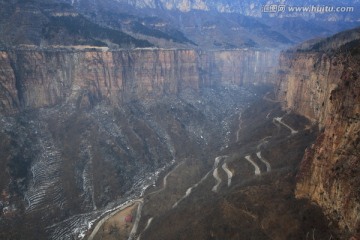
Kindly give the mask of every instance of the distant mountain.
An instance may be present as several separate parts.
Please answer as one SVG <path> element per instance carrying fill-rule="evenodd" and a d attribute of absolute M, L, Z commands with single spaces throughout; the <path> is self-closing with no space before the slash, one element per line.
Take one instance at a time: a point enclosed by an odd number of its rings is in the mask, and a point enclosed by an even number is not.
<path fill-rule="evenodd" d="M 129 35 L 118 29 L 111 29 L 110 27 L 100 25 L 94 22 L 80 14 L 70 5 L 53 1 L 44 2 L 40 0 L 32 1 L 25 1 L 20 0 L 10 2 L 0 1 L 0 46 L 5 47 L 21 47 L 76 46 L 81 45 L 99 47 L 115 47 L 119 48 L 140 47 L 148 47 L 152 45 L 149 41 L 137 39 Z"/>
<path fill-rule="evenodd" d="M 271 16 L 293 16 L 291 17 L 299 16 L 311 18 L 318 18 L 335 21 L 345 20 L 348 21 L 358 21 L 360 16 L 357 10 L 360 5 L 359 1 L 354 0 L 350 1 L 324 0 L 308 0 L 304 1 L 296 0 L 113 0 L 113 1 L 124 4 L 128 4 L 138 8 L 144 8 L 170 10 L 177 10 L 183 12 L 187 12 L 195 10 L 208 11 L 215 11 L 223 13 L 237 13 L 248 16 L 259 17 L 267 16 L 266 5 L 282 5 L 286 6 L 283 12 L 281 9 L 279 12 Z M 312 6 L 327 7 L 331 8 L 332 7 L 354 7 L 353 11 L 337 11 L 334 9 L 329 13 L 324 14 L 320 13 L 321 8 L 313 10 L 297 11 L 293 11 L 296 9 L 289 9 L 288 7 L 310 7 Z M 74 5 L 82 5 L 85 0 L 66 0 L 71 2 Z M 95 5 L 96 5 L 95 1 L 91 1 Z"/>
<path fill-rule="evenodd" d="M 0 46 L 4 47 L 15 46 L 58 47 L 64 46 L 68 47 L 81 46 L 112 49 L 145 47 L 178 48 L 226 49 L 245 48 L 278 48 L 282 49 L 294 44 L 313 38 L 330 36 L 336 32 L 358 26 L 358 12 L 317 14 L 311 13 L 291 13 L 287 11 L 276 13 L 262 12 L 272 5 L 266 1 L 237 1 L 173 0 L 169 1 L 161 0 L 60 0 L 46 1 L 42 0 L 14 0 L 10 2 L 0 1 Z M 360 4 L 353 0 L 353 5 L 333 2 L 328 2 L 326 6 L 356 6 Z M 311 2 L 303 3 L 292 1 L 292 6 L 311 6 Z M 281 5 L 290 6 L 290 1 L 282 1 Z M 319 5 L 324 5 L 325 1 L 312 1 Z M 274 1 L 275 6 L 280 6 L 278 1 Z"/>
<path fill-rule="evenodd" d="M 307 41 L 293 48 L 288 50 L 290 52 L 294 51 L 301 52 L 306 52 L 313 51 L 317 52 L 320 51 L 325 52 L 336 51 L 336 50 L 340 51 L 347 44 L 352 42 L 353 45 L 356 41 L 358 44 L 360 37 L 360 27 L 358 28 L 357 28 L 338 33 L 330 37 L 323 39 L 316 39 Z"/>
<path fill-rule="evenodd" d="M 311 38 L 328 36 L 340 31 L 357 26 L 357 22 L 360 17 L 356 10 L 360 5 L 357 1 L 346 2 L 332 1 L 274 1 L 254 0 L 236 1 L 222 0 L 218 1 L 210 0 L 108 0 L 101 1 L 94 0 L 62 0 L 69 3 L 79 11 L 98 22 L 118 28 L 143 39 L 149 39 L 148 37 L 155 37 L 175 43 L 194 43 L 200 47 L 211 48 L 278 47 L 300 42 Z M 302 11 L 290 12 L 290 6 L 304 7 L 321 6 L 347 6 L 354 7 L 354 11 L 346 13 L 318 13 Z M 269 13 L 267 7 L 274 6 L 278 7 L 281 5 L 286 7 L 284 12 Z M 155 45 L 161 44 L 155 40 Z"/>

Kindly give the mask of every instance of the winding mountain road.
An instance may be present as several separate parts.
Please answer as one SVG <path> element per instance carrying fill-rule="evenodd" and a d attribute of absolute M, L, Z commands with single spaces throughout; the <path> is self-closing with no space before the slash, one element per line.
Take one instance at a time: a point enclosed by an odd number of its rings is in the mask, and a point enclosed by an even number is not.
<path fill-rule="evenodd" d="M 224 159 L 228 158 L 228 156 L 226 155 L 222 156 L 219 156 L 215 158 L 215 160 L 213 169 L 213 177 L 215 178 L 216 182 L 216 183 L 212 189 L 213 192 L 218 192 L 218 189 L 222 181 L 222 180 L 219 175 L 218 168 L 220 162 Z M 229 177 L 229 175 L 224 168 L 224 164 L 222 167 L 227 174 Z M 231 178 L 232 176 L 232 173 L 227 169 L 231 174 Z M 231 183 L 231 179 L 230 180 L 230 185 Z"/>
<path fill-rule="evenodd" d="M 144 204 L 143 199 L 137 199 L 139 200 L 135 200 L 139 203 L 137 211 L 136 218 L 134 222 L 134 224 L 130 233 L 128 240 L 132 240 L 134 237 L 137 231 L 139 223 L 141 218 L 143 205 Z"/>
<path fill-rule="evenodd" d="M 292 135 L 296 134 L 297 133 L 299 132 L 295 130 L 287 124 L 282 121 L 282 118 L 284 117 L 276 117 L 274 118 L 273 119 L 273 120 L 278 122 L 290 130 Z"/>
<path fill-rule="evenodd" d="M 107 220 L 121 211 L 127 208 L 136 203 L 139 203 L 139 206 L 143 204 L 143 199 L 139 199 L 132 201 L 125 205 L 120 207 L 120 208 L 114 211 L 105 217 L 100 220 L 95 227 L 91 234 L 87 240 L 93 240 L 93 239 L 101 227 Z M 138 219 L 139 212 L 137 212 L 137 217 Z"/>
<path fill-rule="evenodd" d="M 184 161 L 180 163 L 176 166 L 176 167 L 166 174 L 163 180 L 163 187 L 160 189 L 156 191 L 150 193 L 149 196 L 152 195 L 157 194 L 163 191 L 167 186 L 167 178 L 182 165 L 186 162 Z M 128 240 L 132 240 L 134 238 L 137 231 L 137 230 L 141 215 L 140 214 L 138 221 L 136 218 L 134 226 L 130 234 L 130 236 Z M 137 238 L 137 240 L 140 240 L 142 235 L 149 227 L 154 218 L 152 217 L 150 218 L 149 218 L 147 223 L 145 227 L 142 232 L 141 232 Z M 140 210 L 139 208 L 138 211 L 138 212 L 142 210 L 142 205 Z M 138 218 L 138 215 L 137 216 Z"/>
<path fill-rule="evenodd" d="M 269 162 L 265 159 L 263 158 L 260 151 L 256 153 L 257 157 L 266 165 L 267 171 L 268 172 L 272 171 L 271 170 L 271 166 Z"/>
<path fill-rule="evenodd" d="M 203 182 L 213 170 L 210 170 L 199 182 L 195 184 L 191 187 L 187 189 L 185 195 L 176 202 L 172 207 L 173 208 L 177 207 L 179 203 L 189 196 L 193 189 L 195 188 Z"/>
<path fill-rule="evenodd" d="M 219 156 L 215 158 L 214 163 L 213 169 L 208 172 L 201 180 L 186 190 L 186 191 L 185 195 L 176 202 L 174 204 L 172 207 L 173 208 L 177 207 L 179 203 L 189 196 L 194 188 L 198 187 L 209 175 L 212 171 L 213 173 L 213 175 L 216 181 L 216 185 L 213 187 L 213 191 L 215 191 L 215 193 L 218 189 L 218 185 L 220 185 L 221 181 L 222 181 L 218 174 L 218 172 L 217 168 L 219 164 L 222 159 L 228 157 L 227 155 L 223 156 Z"/>
<path fill-rule="evenodd" d="M 149 218 L 146 225 L 144 229 L 139 235 L 137 238 L 137 240 L 140 240 L 143 233 L 148 229 L 151 224 L 151 222 L 152 222 L 154 218 L 152 217 L 150 218 Z"/>
<path fill-rule="evenodd" d="M 150 218 L 150 220 L 149 218 L 145 227 L 144 231 L 148 229 L 151 224 L 151 223 L 153 219 L 153 217 Z"/>
<path fill-rule="evenodd" d="M 231 181 L 232 181 L 233 174 L 229 169 L 227 164 L 226 162 L 222 165 L 222 169 L 226 172 L 228 179 L 228 187 L 232 186 L 231 185 Z"/>
<path fill-rule="evenodd" d="M 163 187 L 160 189 L 153 192 L 149 193 L 149 196 L 160 193 L 160 192 L 164 191 L 167 185 L 167 179 L 171 173 L 172 174 L 176 169 L 177 171 L 177 168 L 184 164 L 184 160 L 183 162 L 179 163 L 176 167 L 166 174 L 166 175 L 163 179 Z"/>
<path fill-rule="evenodd" d="M 267 140 L 268 138 L 272 138 L 272 136 L 268 136 L 260 140 L 260 142 L 257 146 L 257 149 L 260 150 L 260 147 L 268 142 Z"/>
<path fill-rule="evenodd" d="M 278 103 L 285 102 L 283 101 L 271 99 L 268 95 L 271 93 L 269 92 L 267 92 L 264 96 L 263 99 L 269 102 Z"/>
<path fill-rule="evenodd" d="M 213 166 L 214 169 L 217 168 L 221 160 L 225 157 L 228 157 L 226 156 L 218 156 L 217 158 L 216 156 L 214 163 L 214 168 Z"/>
<path fill-rule="evenodd" d="M 142 209 L 144 202 L 142 198 L 140 198 L 132 201 L 116 210 L 105 217 L 98 222 L 88 239 L 89 240 L 93 240 L 93 239 L 103 224 L 110 218 L 119 212 L 136 203 L 139 203 L 138 207 L 135 221 L 132 229 L 129 236 L 128 240 L 132 240 L 134 238 L 137 231 L 141 216 L 142 210 Z M 169 176 L 171 174 L 179 167 L 185 162 L 181 162 L 172 170 L 168 173 L 166 175 L 163 180 L 163 187 L 160 189 L 149 194 L 150 195 L 156 194 L 159 193 L 165 189 L 167 185 L 167 179 Z M 153 218 L 150 218 L 147 227 L 149 226 Z"/>
<path fill-rule="evenodd" d="M 186 190 L 185 195 L 173 204 L 172 208 L 177 207 L 179 203 L 189 196 L 196 187 L 197 187 L 212 173 L 215 180 L 215 184 L 211 190 L 216 193 L 219 191 L 219 187 L 222 182 L 222 180 L 219 174 L 219 166 L 225 158 L 225 161 L 221 166 L 221 167 L 227 176 L 227 186 L 230 187 L 232 182 L 233 173 L 228 167 L 226 160 L 227 156 L 219 156 L 215 158 L 213 167 L 201 180 L 190 187 Z M 130 233 L 128 240 L 132 240 L 135 238 L 139 223 L 141 218 L 143 206 L 144 202 L 142 198 L 133 201 L 121 207 L 117 210 L 107 216 L 99 221 L 95 227 L 88 240 L 93 240 L 96 234 L 104 223 L 111 217 L 120 211 L 132 205 L 133 204 L 138 203 L 136 218 L 133 226 Z M 259 144 L 257 146 L 258 151 L 256 155 L 259 160 L 266 165 L 266 171 L 271 173 L 271 165 L 261 154 L 260 149 L 262 145 L 266 143 L 268 138 L 271 138 L 271 135 L 260 140 Z M 157 194 L 164 190 L 167 186 L 167 180 L 169 176 L 181 166 L 185 162 L 180 162 L 174 169 L 167 173 L 163 179 L 163 184 L 162 188 L 149 194 L 150 195 Z M 298 133 L 297 131 L 287 124 L 282 121 L 283 117 L 274 117 L 273 120 L 274 124 L 278 123 L 282 125 L 290 130 L 292 135 Z M 245 156 L 245 158 L 254 168 L 254 175 L 261 175 L 261 171 L 257 163 L 252 159 L 250 155 Z M 239 122 L 238 128 L 236 132 L 236 142 L 240 141 L 239 140 L 242 122 L 241 118 L 242 114 L 240 113 L 238 118 Z M 146 226 L 137 239 L 140 240 L 142 233 L 148 229 L 154 218 L 152 217 L 148 219 Z M 268 118 L 271 112 L 266 116 Z"/>
<path fill-rule="evenodd" d="M 254 174 L 256 175 L 260 175 L 261 173 L 259 166 L 252 160 L 250 155 L 246 155 L 248 156 L 245 156 L 245 159 L 253 165 L 255 169 Z"/>
<path fill-rule="evenodd" d="M 218 172 L 218 168 L 215 168 L 213 172 L 213 177 L 215 178 L 216 182 L 215 186 L 212 188 L 213 193 L 214 192 L 218 192 L 218 188 L 220 185 L 222 181 L 220 177 L 219 176 Z"/>
<path fill-rule="evenodd" d="M 239 122 L 238 129 L 236 133 L 236 142 L 240 141 L 239 140 L 239 136 L 241 128 L 242 120 L 241 121 L 242 113 L 240 113 L 239 115 L 239 119 L 238 117 Z"/>

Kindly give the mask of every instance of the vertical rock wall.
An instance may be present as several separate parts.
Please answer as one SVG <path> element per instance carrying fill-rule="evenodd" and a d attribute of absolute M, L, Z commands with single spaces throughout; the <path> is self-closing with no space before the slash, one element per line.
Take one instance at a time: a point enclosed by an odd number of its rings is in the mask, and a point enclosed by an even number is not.
<path fill-rule="evenodd" d="M 357 234 L 360 230 L 360 193 L 359 189 L 360 183 L 360 82 L 359 75 L 360 57 L 358 53 L 358 48 L 349 48 L 327 53 L 322 52 L 285 53 L 281 54 L 280 69 L 281 76 L 278 86 L 278 97 L 284 108 L 292 110 L 317 122 L 321 128 L 322 132 L 313 146 L 306 150 L 298 175 L 296 191 L 297 197 L 310 199 L 322 207 L 327 215 L 337 224 L 344 234 Z"/>
<path fill-rule="evenodd" d="M 44 50 L 40 51 L 34 50 L 16 50 L 8 52 L 0 52 L 0 72 L 0 105 L 3 111 L 13 111 L 17 109 L 43 107 L 71 101 L 81 105 L 88 105 L 100 100 L 106 100 L 114 104 L 118 104 L 135 98 L 156 97 L 166 94 L 176 94 L 183 89 L 190 88 L 197 90 L 202 87 L 208 87 L 233 84 L 237 85 L 265 83 L 274 83 L 278 53 L 273 51 L 238 50 L 228 51 L 210 51 L 206 52 L 187 49 L 180 50 L 168 49 L 137 49 L 135 50 L 107 51 L 92 51 Z"/>

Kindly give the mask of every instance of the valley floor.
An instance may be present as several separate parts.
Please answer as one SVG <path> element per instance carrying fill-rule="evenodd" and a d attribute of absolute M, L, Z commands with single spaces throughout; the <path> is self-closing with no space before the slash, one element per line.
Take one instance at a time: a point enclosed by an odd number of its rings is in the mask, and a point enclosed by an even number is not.
<path fill-rule="evenodd" d="M 155 189 L 149 189 L 144 195 L 144 205 L 141 211 L 141 219 L 135 235 L 120 239 L 264 239 L 336 239 L 336 234 L 329 229 L 329 224 L 318 207 L 305 200 L 295 199 L 294 194 L 296 173 L 304 151 L 313 141 L 317 133 L 316 128 L 304 118 L 290 113 L 282 112 L 278 103 L 264 98 L 238 114 L 233 115 L 230 142 L 226 148 L 210 154 L 206 160 L 191 158 L 182 159 L 160 180 L 156 184 Z"/>

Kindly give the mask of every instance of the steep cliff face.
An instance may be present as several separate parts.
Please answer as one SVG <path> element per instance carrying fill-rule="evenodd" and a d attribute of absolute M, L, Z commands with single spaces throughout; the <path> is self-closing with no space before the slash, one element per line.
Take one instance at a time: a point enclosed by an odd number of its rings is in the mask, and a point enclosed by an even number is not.
<path fill-rule="evenodd" d="M 331 57 L 322 53 L 303 52 L 299 53 L 294 53 L 282 54 L 280 57 L 280 78 L 278 96 L 279 100 L 282 101 L 285 108 L 290 109 L 301 114 L 314 121 L 318 121 L 321 126 L 324 122 L 325 116 L 329 114 L 331 102 L 329 100 L 331 93 L 338 85 L 341 80 L 340 78 L 343 72 L 344 67 L 340 59 Z"/>
<path fill-rule="evenodd" d="M 360 178 L 360 95 L 360 81 L 358 73 L 360 64 L 359 47 L 359 40 L 355 40 L 334 49 L 318 52 L 309 51 L 285 53 L 281 57 L 281 79 L 278 90 L 278 99 L 282 101 L 283 107 L 301 114 L 317 122 L 323 130 L 315 143 L 311 148 L 306 150 L 298 175 L 296 194 L 299 198 L 309 198 L 321 206 L 333 222 L 337 224 L 344 234 L 357 234 L 360 230 L 360 194 L 359 190 Z M 329 39 L 326 41 L 336 41 L 336 39 Z"/>
<path fill-rule="evenodd" d="M 278 59 L 278 51 L 265 51 L 243 50 L 230 50 L 228 51 L 221 51 L 205 52 L 204 56 L 200 55 L 201 64 L 200 68 L 203 74 L 201 76 L 207 86 L 211 86 L 215 84 L 231 84 L 235 85 L 252 84 L 270 84 L 275 83 L 275 75 L 277 71 Z"/>
<path fill-rule="evenodd" d="M 2 69 L 1 71 L 0 78 L 0 83 L 1 81 L 0 88 L 1 92 L 0 97 L 0 110 L 4 111 L 5 110 L 9 111 L 10 110 L 18 107 L 19 103 L 19 99 L 18 92 L 16 88 L 16 79 L 13 67 L 12 66 L 8 53 L 4 52 L 0 52 L 0 65 Z"/>
<path fill-rule="evenodd" d="M 209 87 L 219 85 L 236 85 L 266 83 L 273 83 L 276 70 L 276 64 L 277 52 L 248 50 L 203 52 L 192 50 L 141 49 L 130 51 L 125 50 L 119 51 L 65 51 L 45 50 L 41 51 L 27 50 L 17 50 L 9 52 L 0 52 L 1 69 L 0 96 L 2 110 L 10 112 L 19 109 L 49 106 L 70 101 L 81 106 L 93 105 L 97 101 L 106 100 L 117 105 L 130 100 L 148 97 L 157 97 L 166 94 L 176 94 L 187 88 L 191 88 L 197 90 L 202 87 Z"/>

